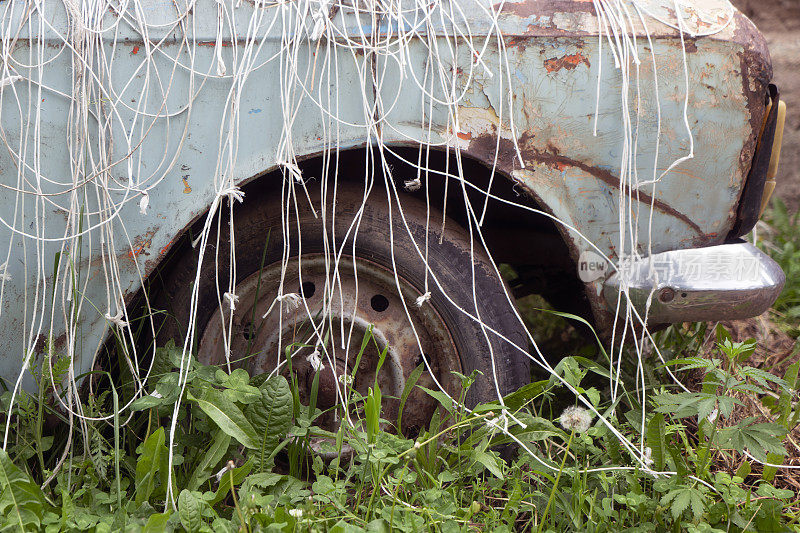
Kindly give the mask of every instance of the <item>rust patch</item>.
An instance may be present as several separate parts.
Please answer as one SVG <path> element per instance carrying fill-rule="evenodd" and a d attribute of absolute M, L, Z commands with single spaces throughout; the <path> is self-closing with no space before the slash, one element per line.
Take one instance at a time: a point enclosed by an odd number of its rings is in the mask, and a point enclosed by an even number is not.
<path fill-rule="evenodd" d="M 140 46 L 134 46 L 131 53 L 134 55 L 138 54 L 140 48 L 138 47 Z"/>
<path fill-rule="evenodd" d="M 200 42 L 196 42 L 197 46 L 214 47 L 218 44 L 214 41 L 204 41 Z M 220 42 L 220 46 L 224 47 L 228 47 L 232 46 L 233 42 L 230 40 L 223 40 Z"/>
<path fill-rule="evenodd" d="M 563 56 L 561 57 L 548 59 L 544 61 L 544 67 L 549 72 L 555 72 L 564 69 L 569 70 L 573 70 L 581 64 L 585 64 L 588 68 L 590 65 L 589 59 L 578 52 L 577 53 Z"/>
<path fill-rule="evenodd" d="M 620 184 L 619 178 L 607 170 L 594 166 L 588 165 L 580 161 L 563 156 L 539 151 L 534 148 L 523 152 L 525 160 L 532 160 L 563 171 L 566 166 L 575 167 L 618 189 L 625 186 Z M 648 194 L 637 190 L 628 189 L 623 191 L 633 199 L 645 204 L 652 204 L 655 208 L 684 222 L 700 236 L 706 237 L 701 228 L 687 216 L 659 199 L 655 199 Z"/>
<path fill-rule="evenodd" d="M 149 255 L 148 250 L 152 243 L 153 236 L 154 236 L 158 228 L 152 228 L 142 235 L 135 237 L 131 249 L 127 252 L 127 256 L 131 259 L 134 259 L 140 255 Z"/>
<path fill-rule="evenodd" d="M 169 250 L 175 239 L 172 239 L 164 246 L 160 249 L 159 254 L 160 256 L 163 255 Z"/>
<path fill-rule="evenodd" d="M 469 132 L 458 132 L 457 135 L 460 139 L 465 140 L 471 140 L 472 138 L 472 134 Z"/>
<path fill-rule="evenodd" d="M 571 0 L 527 0 L 522 2 L 518 2 L 498 3 L 493 6 L 495 10 L 503 14 L 511 13 L 524 18 L 532 16 L 543 16 L 552 15 L 558 13 L 584 13 L 595 14 L 594 4 L 590 2 Z"/>
<path fill-rule="evenodd" d="M 698 49 L 696 43 L 698 38 L 694 38 L 685 36 L 684 39 L 684 49 L 686 53 L 696 53 Z"/>
<path fill-rule="evenodd" d="M 618 189 L 621 187 L 619 178 L 609 171 L 556 153 L 544 152 L 529 146 L 532 136 L 524 133 L 519 141 L 520 149 L 524 161 L 540 163 L 561 171 L 569 167 L 577 168 Z M 476 157 L 484 161 L 493 159 L 497 147 L 497 159 L 499 168 L 508 172 L 513 169 L 516 153 L 514 144 L 511 140 L 501 138 L 498 145 L 496 137 L 490 134 L 483 134 L 473 139 L 470 143 L 468 151 Z M 629 190 L 631 198 L 644 204 L 651 204 L 657 209 L 686 223 L 699 236 L 694 244 L 699 245 L 708 242 L 708 237 L 698 225 L 686 215 L 678 211 L 668 204 L 641 191 Z"/>

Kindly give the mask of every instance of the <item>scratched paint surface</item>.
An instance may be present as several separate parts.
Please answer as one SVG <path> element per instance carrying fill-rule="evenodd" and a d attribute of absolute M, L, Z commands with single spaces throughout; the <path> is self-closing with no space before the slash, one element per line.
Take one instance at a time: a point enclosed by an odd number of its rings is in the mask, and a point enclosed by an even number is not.
<path fill-rule="evenodd" d="M 499 22 L 507 40 L 515 132 L 525 167 L 515 158 L 508 108 L 499 104 L 505 81 L 477 75 L 460 107 L 460 131 L 448 131 L 446 110 L 433 107 L 430 143 L 458 149 L 491 165 L 500 136 L 497 167 L 536 197 L 547 210 L 578 229 L 612 257 L 620 245 L 618 201 L 622 142 L 620 100 L 621 79 L 607 46 L 598 54 L 597 23 L 590 0 L 506 2 Z M 656 186 L 643 188 L 631 203 L 643 252 L 651 245 L 653 252 L 722 242 L 732 225 L 738 198 L 754 147 L 754 129 L 763 116 L 760 98 L 770 71 L 762 38 L 745 18 L 739 15 L 715 36 L 688 40 L 686 45 L 690 84 L 688 115 L 695 141 L 695 157 L 665 175 Z M 136 108 L 158 110 L 164 101 L 171 114 L 169 128 L 158 122 L 128 162 L 143 185 L 164 176 L 151 198 L 148 215 L 140 214 L 137 202 L 128 203 L 117 215 L 125 226 L 115 222 L 117 256 L 125 292 L 130 296 L 140 288 L 139 278 L 151 272 L 188 224 L 207 209 L 214 196 L 212 176 L 218 162 L 219 128 L 231 83 L 209 76 L 197 94 L 191 114 L 181 112 L 194 81 L 180 69 L 173 73 L 174 57 L 186 57 L 178 42 L 168 42 L 161 49 L 172 56 L 154 60 L 161 75 L 172 80 L 169 91 L 122 108 L 122 120 L 133 121 Z M 656 145 L 659 149 L 658 174 L 689 149 L 683 122 L 684 81 L 681 43 L 673 29 L 652 19 L 648 24 L 656 56 L 657 83 L 644 38 L 639 40 L 644 58 L 640 67 L 640 104 L 644 112 L 635 167 L 640 176 L 651 176 Z M 282 136 L 276 62 L 252 72 L 239 107 L 240 133 L 235 177 L 241 183 L 276 167 L 276 148 Z M 37 309 L 48 308 L 48 286 L 33 286 L 32 268 L 51 273 L 58 248 L 47 244 L 38 247 L 16 238 L 7 272 L 12 280 L 4 284 L 0 337 L 7 348 L 0 357 L 0 377 L 14 380 L 22 358 L 19 328 Z M 86 371 L 107 330 L 102 311 L 106 304 L 106 286 L 91 281 L 102 278 L 97 256 L 81 257 L 87 282 L 80 289 L 91 305 L 84 306 L 76 338 L 64 337 L 63 317 L 52 338 L 75 347 L 76 374 Z M 47 127 L 41 134 L 47 157 L 40 158 L 41 174 L 69 182 L 67 145 L 69 101 L 54 91 L 44 92 L 40 105 Z M 415 84 L 404 83 L 399 79 L 384 100 L 397 102 L 384 133 L 387 144 L 426 137 L 427 129 L 419 122 L 421 96 Z M 106 50 L 115 57 L 114 85 L 123 87 L 130 82 L 131 94 L 146 74 L 140 67 L 148 47 L 135 32 L 121 25 L 116 47 Z M 361 117 L 362 80 L 351 55 L 339 55 L 338 113 L 342 117 Z M 216 33 L 212 0 L 197 6 L 194 61 L 196 70 L 212 72 Z M 324 149 L 320 110 L 308 105 L 295 120 L 294 141 L 297 154 L 318 154 Z M 43 53 L 56 65 L 44 74 L 48 87 L 70 95 L 70 55 L 60 53 L 63 44 L 55 38 Z M 20 136 L 34 134 L 9 121 L 16 103 L 3 97 L 3 124 L 10 146 L 20 145 Z M 169 2 L 144 1 L 143 12 L 154 21 L 150 39 L 160 38 L 156 24 L 168 18 Z M 6 188 L 0 194 L 1 210 L 30 230 L 36 221 L 12 216 L 15 194 Z M 366 136 L 360 127 L 340 128 L 340 147 L 360 146 Z M 486 22 L 469 0 L 460 3 L 474 32 L 487 31 Z M 0 168 L 2 183 L 14 187 L 20 178 L 7 154 L 1 153 Z M 408 67 L 422 72 L 425 55 L 412 44 Z M 564 234 L 575 257 L 589 245 L 565 229 Z M 20 61 L 35 52 L 27 40 L 19 40 L 13 53 Z M 261 53 L 269 57 L 278 50 L 278 36 L 267 35 Z M 166 146 L 175 151 L 183 129 L 189 132 L 174 161 L 162 156 Z M 598 71 L 601 94 L 596 137 L 593 132 Z M 711 13 L 688 17 L 686 23 L 702 29 Z M 65 14 L 53 12 L 54 29 L 67 32 Z M 500 61 L 496 43 L 489 43 L 486 62 Z M 64 228 L 52 223 L 44 233 L 55 238 L 64 234 Z M 339 23 L 354 30 L 358 21 L 341 12 Z M 657 144 L 655 116 L 656 102 L 660 103 L 662 122 Z M 27 198 L 55 214 L 61 211 L 51 203 Z M 650 2 L 669 19 L 668 2 Z M 96 209 L 96 199 L 83 197 L 76 204 Z M 0 229 L 0 244 L 10 243 L 10 231 Z M 235 46 L 228 41 L 221 54 L 229 58 Z M 42 192 L 63 189 L 39 182 Z M 123 169 L 113 168 L 110 176 L 122 179 Z M 22 102 L 28 101 L 27 89 L 19 87 Z M 469 69 L 469 57 L 465 49 L 463 67 Z M 125 145 L 121 130 L 114 141 Z M 51 296 L 59 300 L 70 297 L 65 293 Z M 650 233 L 650 205 L 654 206 Z M 245 1 L 240 9 L 252 9 Z"/>

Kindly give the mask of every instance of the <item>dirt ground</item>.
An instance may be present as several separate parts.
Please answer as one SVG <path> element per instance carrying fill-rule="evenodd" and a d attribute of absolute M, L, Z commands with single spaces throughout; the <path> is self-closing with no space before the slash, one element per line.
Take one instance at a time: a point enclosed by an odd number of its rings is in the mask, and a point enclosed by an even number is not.
<path fill-rule="evenodd" d="M 780 90 L 782 98 L 787 104 L 787 119 L 776 189 L 776 193 L 795 211 L 800 205 L 800 0 L 732 0 L 732 3 L 755 23 L 767 39 L 773 63 L 774 81 Z"/>

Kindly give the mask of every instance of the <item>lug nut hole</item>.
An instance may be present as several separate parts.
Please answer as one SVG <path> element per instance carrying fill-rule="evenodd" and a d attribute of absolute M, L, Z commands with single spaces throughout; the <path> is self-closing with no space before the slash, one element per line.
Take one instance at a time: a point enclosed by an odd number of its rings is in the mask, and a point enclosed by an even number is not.
<path fill-rule="evenodd" d="M 313 297 L 315 290 L 315 285 L 312 281 L 307 281 L 301 284 L 301 295 L 307 299 Z"/>
<path fill-rule="evenodd" d="M 383 295 L 377 294 L 372 297 L 370 301 L 370 306 L 371 304 L 372 309 L 378 312 L 382 312 L 386 310 L 389 306 L 389 302 L 387 298 Z"/>

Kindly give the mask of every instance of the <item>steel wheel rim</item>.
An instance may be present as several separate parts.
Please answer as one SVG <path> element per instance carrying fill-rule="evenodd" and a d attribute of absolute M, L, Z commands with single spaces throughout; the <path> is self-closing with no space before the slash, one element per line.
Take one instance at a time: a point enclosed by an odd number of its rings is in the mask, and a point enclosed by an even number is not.
<path fill-rule="evenodd" d="M 284 269 L 280 262 L 273 263 L 236 284 L 237 301 L 233 312 L 224 300 L 209 320 L 200 337 L 197 356 L 203 364 L 227 365 L 224 346 L 230 345 L 231 368 L 244 367 L 252 375 L 278 372 L 288 375 L 288 365 L 278 366 L 278 360 L 285 361 L 285 348 L 290 345 L 292 369 L 297 379 L 301 400 L 306 404 L 315 372 L 308 358 L 322 339 L 328 338 L 327 350 L 318 349 L 324 367 L 320 372 L 317 405 L 326 413 L 315 422 L 324 429 L 334 430 L 338 427 L 340 414 L 334 408 L 348 393 L 344 383 L 363 396 L 376 380 L 375 372 L 380 351 L 387 349 L 385 361 L 377 379 L 384 398 L 383 419 L 396 422 L 400 398 L 408 378 L 417 366 L 427 360 L 426 369 L 415 384 L 434 389 L 438 388 L 430 372 L 449 393 L 454 394 L 457 380 L 450 370 L 461 370 L 459 357 L 446 322 L 430 302 L 417 306 L 414 302 L 422 293 L 407 280 L 378 263 L 361 258 L 340 256 L 337 277 L 330 276 L 334 263 L 323 254 L 306 254 L 289 260 Z M 404 435 L 414 434 L 427 424 L 437 405 L 432 398 L 417 387 L 408 396 L 403 412 L 402 425 Z M 369 323 L 373 324 L 372 335 L 376 341 L 370 341 L 355 372 L 353 366 Z M 283 279 L 283 294 L 295 292 L 303 296 L 297 309 L 286 301 L 275 301 Z M 358 423 L 358 407 L 351 405 L 349 409 L 352 422 Z"/>

